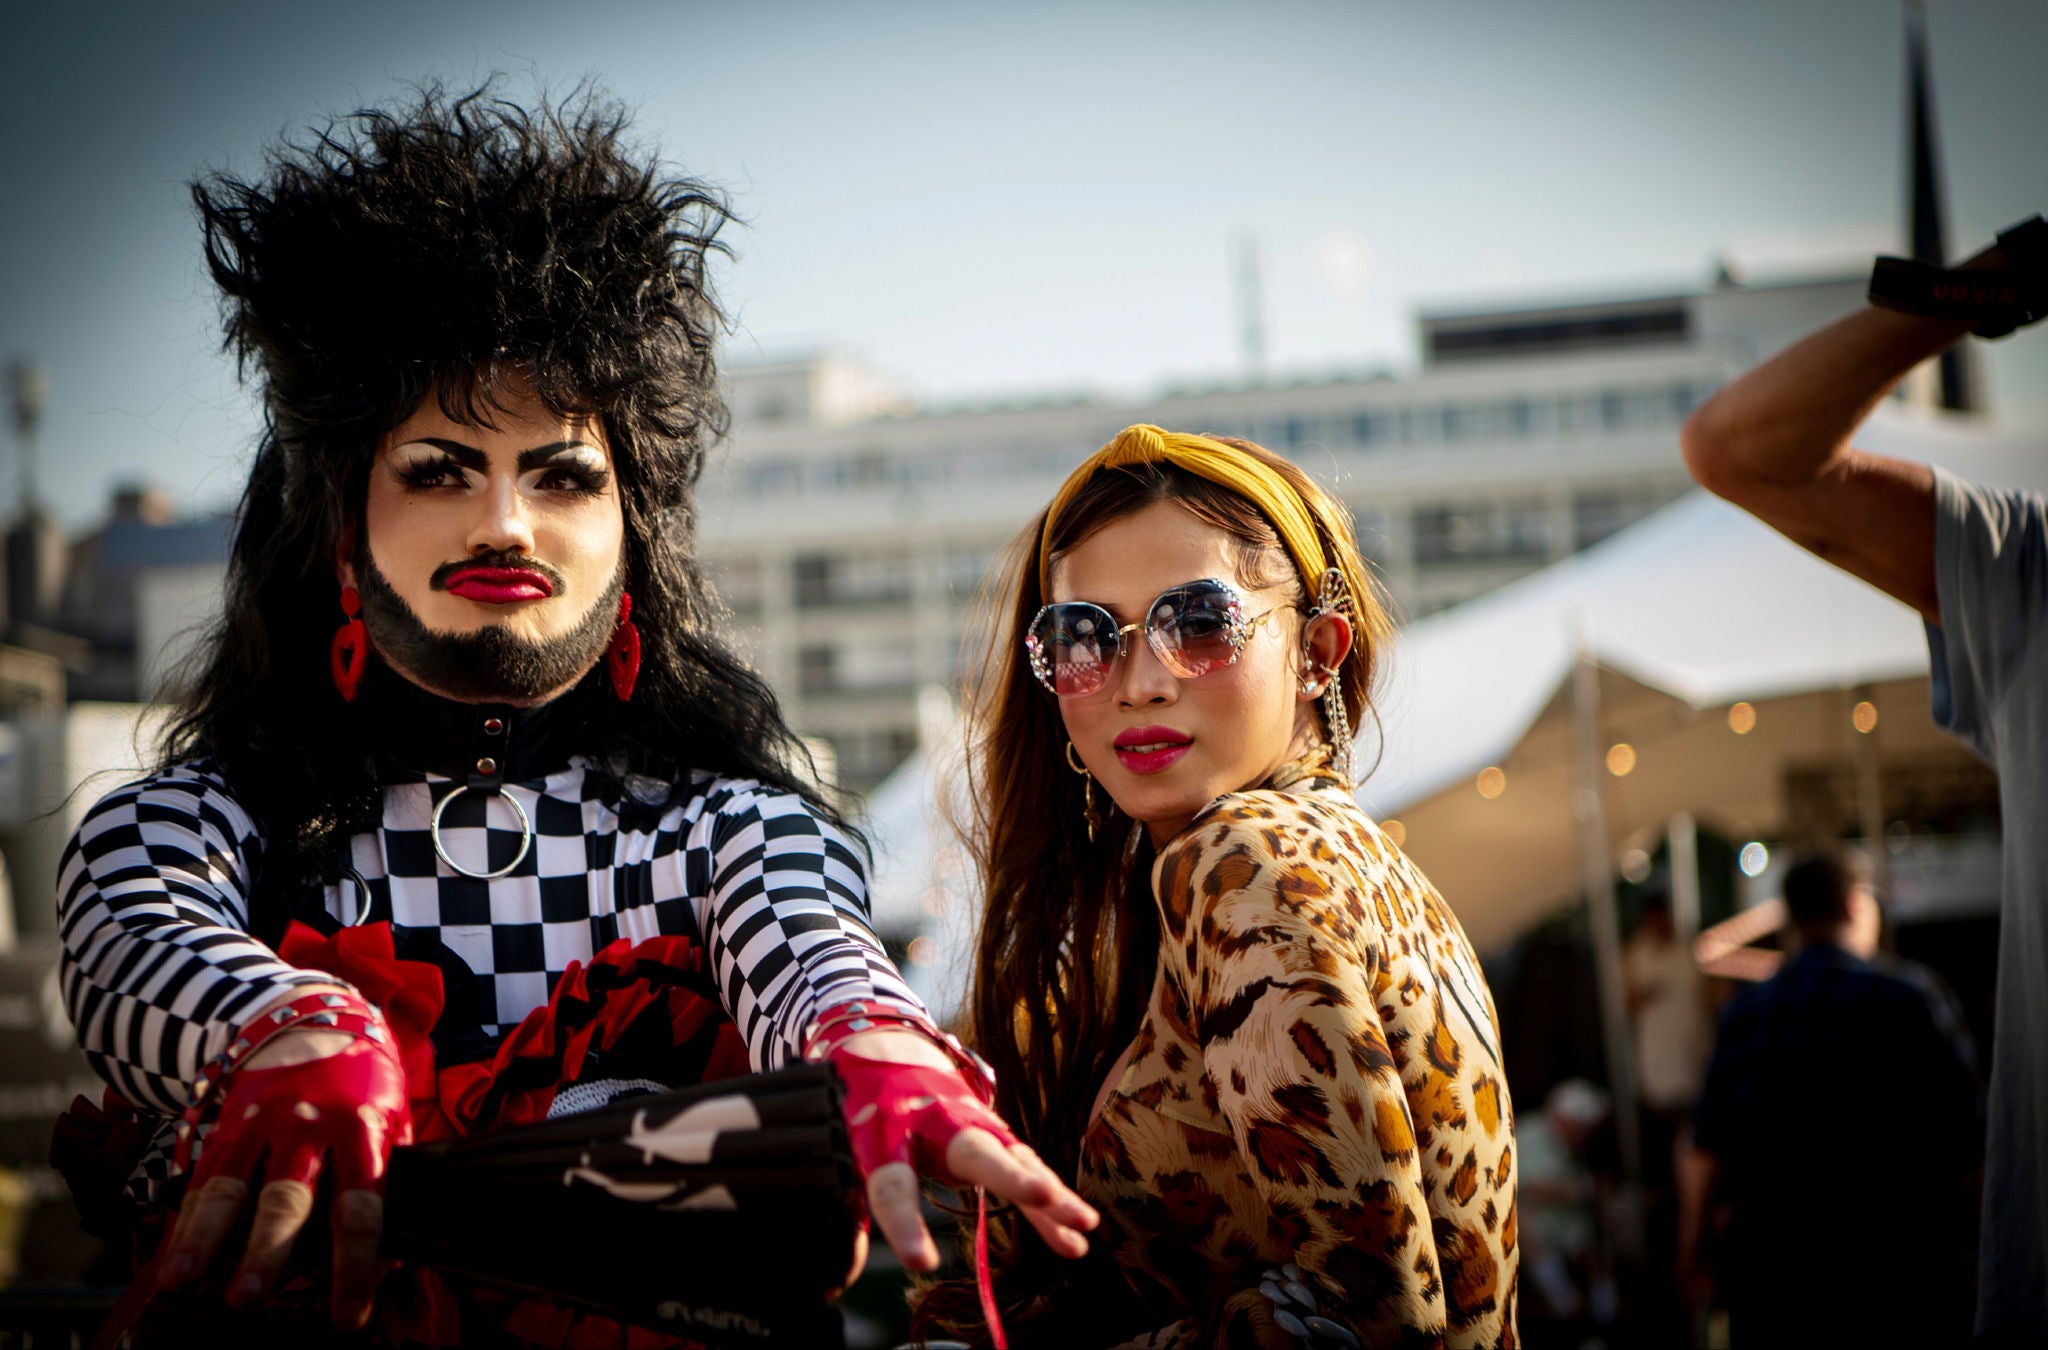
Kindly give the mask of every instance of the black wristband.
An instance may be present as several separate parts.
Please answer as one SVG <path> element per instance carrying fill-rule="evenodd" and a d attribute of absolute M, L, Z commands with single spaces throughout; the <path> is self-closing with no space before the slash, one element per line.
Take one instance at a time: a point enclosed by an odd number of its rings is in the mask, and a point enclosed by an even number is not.
<path fill-rule="evenodd" d="M 1952 269 L 1909 259 L 1881 255 L 1875 262 L 1868 291 L 1869 303 L 1907 313 L 1972 324 L 1975 335 L 1988 339 L 2001 337 L 2048 315 L 2048 224 L 2038 214 L 2004 231 L 1997 237 L 2005 265 L 1995 268 Z"/>

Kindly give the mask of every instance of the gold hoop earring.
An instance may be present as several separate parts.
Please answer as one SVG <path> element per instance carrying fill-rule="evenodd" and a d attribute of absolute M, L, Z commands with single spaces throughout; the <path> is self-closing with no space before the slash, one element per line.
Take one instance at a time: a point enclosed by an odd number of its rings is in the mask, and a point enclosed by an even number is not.
<path fill-rule="evenodd" d="M 1088 841 L 1092 844 L 1095 840 L 1100 820 L 1093 797 L 1093 776 L 1079 758 L 1076 748 L 1072 742 L 1068 741 L 1065 748 L 1066 759 L 1071 770 L 1084 779 L 1084 819 Z"/>

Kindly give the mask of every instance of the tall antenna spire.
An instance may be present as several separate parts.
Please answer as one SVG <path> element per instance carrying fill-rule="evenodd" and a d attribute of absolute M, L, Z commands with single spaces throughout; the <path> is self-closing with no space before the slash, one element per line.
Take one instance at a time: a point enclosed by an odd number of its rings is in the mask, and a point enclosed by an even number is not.
<path fill-rule="evenodd" d="M 1910 245 L 1913 258 L 1940 266 L 1947 263 L 1934 115 L 1926 49 L 1926 0 L 1906 0 L 1910 200 Z M 1957 343 L 1939 357 L 1940 407 L 1968 411 L 1976 406 L 1966 346 Z"/>
<path fill-rule="evenodd" d="M 1247 374 L 1256 380 L 1264 376 L 1266 343 L 1263 294 L 1257 238 L 1248 231 L 1238 237 L 1236 251 L 1236 285 L 1239 314 L 1240 353 Z"/>

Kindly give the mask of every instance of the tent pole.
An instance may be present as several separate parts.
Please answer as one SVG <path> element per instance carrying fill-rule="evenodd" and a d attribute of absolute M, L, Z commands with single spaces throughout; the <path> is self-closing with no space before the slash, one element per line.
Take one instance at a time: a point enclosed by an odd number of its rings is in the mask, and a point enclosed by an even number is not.
<path fill-rule="evenodd" d="M 1667 824 L 1668 853 L 1671 882 L 1671 904 L 1676 940 L 1689 949 L 1699 930 L 1701 921 L 1696 821 L 1690 812 L 1678 811 L 1671 816 Z"/>
<path fill-rule="evenodd" d="M 1639 1122 L 1624 991 L 1619 920 L 1601 777 L 1599 668 L 1587 651 L 1581 634 L 1573 681 L 1578 777 L 1575 807 L 1590 915 L 1605 1052 L 1624 1182 L 1633 1187 L 1641 1178 Z"/>

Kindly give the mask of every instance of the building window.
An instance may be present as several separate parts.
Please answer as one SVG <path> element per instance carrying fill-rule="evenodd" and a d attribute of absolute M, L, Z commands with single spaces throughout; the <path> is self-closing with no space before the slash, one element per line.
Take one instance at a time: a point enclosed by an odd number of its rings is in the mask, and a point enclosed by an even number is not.
<path fill-rule="evenodd" d="M 880 726 L 839 733 L 832 737 L 843 784 L 856 790 L 867 790 L 878 784 L 917 748 L 916 728 L 903 726 Z"/>
<path fill-rule="evenodd" d="M 1671 385 L 1667 392 L 1672 421 L 1682 421 L 1714 391 L 1710 383 L 1696 383 L 1680 381 Z"/>
<path fill-rule="evenodd" d="M 1423 564 L 1494 564 L 1539 561 L 1547 556 L 1549 540 L 1548 510 L 1542 499 L 1523 499 L 1504 502 L 1489 501 L 1436 504 L 1418 508 L 1412 518 L 1416 562 Z"/>
<path fill-rule="evenodd" d="M 1517 560 L 1534 560 L 1546 557 L 1549 550 L 1549 514 L 1547 504 L 1537 499 L 1506 503 L 1500 510 L 1501 528 L 1499 537 L 1503 556 Z"/>
<path fill-rule="evenodd" d="M 806 645 L 798 649 L 798 679 L 800 691 L 806 695 L 830 694 L 836 687 L 836 651 L 830 645 Z"/>
<path fill-rule="evenodd" d="M 1579 493 L 1574 502 L 1575 548 L 1584 549 L 1616 533 L 1623 525 L 1623 509 L 1620 494 L 1611 490 Z"/>
<path fill-rule="evenodd" d="M 905 603 L 911 596 L 913 578 L 913 563 L 907 554 L 832 555 L 808 554 L 794 558 L 795 603 L 802 608 Z"/>
<path fill-rule="evenodd" d="M 1638 487 L 1631 489 L 1605 489 L 1581 492 L 1573 500 L 1575 546 L 1582 549 L 1597 543 L 1634 523 L 1674 498 L 1678 493 L 1667 488 Z"/>
<path fill-rule="evenodd" d="M 798 555 L 794 562 L 795 601 L 799 608 L 819 608 L 841 602 L 843 589 L 841 578 L 841 559 L 834 555 Z"/>
<path fill-rule="evenodd" d="M 927 456 L 892 458 L 885 463 L 887 477 L 891 482 L 900 486 L 907 486 L 943 480 L 943 460 Z"/>
<path fill-rule="evenodd" d="M 1515 398 L 1502 404 L 1500 410 L 1504 435 L 1519 438 L 1530 436 L 1533 429 L 1534 416 L 1531 401 L 1526 398 Z"/>
<path fill-rule="evenodd" d="M 1622 390 L 1585 391 L 1561 398 L 1561 412 L 1567 426 L 1575 431 L 1609 430 L 1618 429 L 1623 423 L 1626 413 L 1626 395 Z"/>
<path fill-rule="evenodd" d="M 1472 522 L 1468 510 L 1455 506 L 1432 506 L 1417 508 L 1412 521 L 1415 557 L 1420 564 L 1465 561 L 1471 556 L 1473 542 Z"/>
<path fill-rule="evenodd" d="M 745 474 L 745 489 L 749 494 L 761 496 L 793 494 L 799 487 L 801 476 L 797 465 L 787 460 L 766 460 L 747 467 Z"/>
<path fill-rule="evenodd" d="M 830 603 L 833 574 L 833 558 L 823 555 L 798 555 L 793 562 L 793 576 L 796 602 L 799 607 L 816 607 Z"/>

